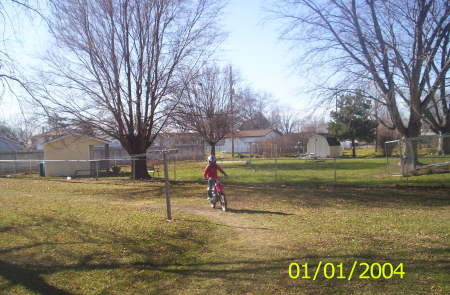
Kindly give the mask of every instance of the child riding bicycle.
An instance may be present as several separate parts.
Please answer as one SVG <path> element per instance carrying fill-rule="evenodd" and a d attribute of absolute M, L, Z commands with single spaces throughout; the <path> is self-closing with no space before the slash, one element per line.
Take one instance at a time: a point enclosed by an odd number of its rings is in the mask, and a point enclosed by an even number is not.
<path fill-rule="evenodd" d="M 216 158 L 213 154 L 208 157 L 208 164 L 205 169 L 204 172 L 204 178 L 209 180 L 208 181 L 208 186 L 207 191 L 208 189 L 208 195 L 207 199 L 209 200 L 213 197 L 212 193 L 213 193 L 215 183 L 218 178 L 217 174 L 217 170 L 219 170 L 225 177 L 229 177 L 228 176 L 220 166 L 216 164 Z"/>

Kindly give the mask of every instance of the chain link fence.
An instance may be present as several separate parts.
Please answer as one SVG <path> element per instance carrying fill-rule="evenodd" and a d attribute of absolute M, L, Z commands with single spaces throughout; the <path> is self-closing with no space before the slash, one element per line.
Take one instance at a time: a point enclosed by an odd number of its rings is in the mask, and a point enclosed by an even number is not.
<path fill-rule="evenodd" d="M 450 185 L 450 174 L 438 174 L 413 177 L 401 177 L 401 167 L 402 147 L 399 141 L 387 143 L 387 149 L 389 153 L 386 157 L 364 158 L 337 158 L 315 159 L 296 157 L 275 157 L 261 158 L 253 157 L 231 158 L 227 157 L 219 158 L 218 163 L 230 177 L 225 181 L 230 183 L 256 185 L 261 184 L 281 184 L 307 186 L 333 185 L 366 186 L 425 185 L 440 186 Z M 133 165 L 136 160 L 132 157 L 124 157 L 122 158 L 83 160 L 54 160 L 50 161 L 40 160 L 0 160 L 0 176 L 18 177 L 23 176 L 39 177 L 39 175 L 47 177 L 68 177 L 72 178 L 89 177 L 98 179 L 107 177 L 130 178 Z M 203 172 L 206 166 L 206 161 L 190 160 L 179 160 L 177 152 L 167 154 L 168 178 L 172 181 L 192 182 L 201 183 L 203 178 Z M 162 153 L 153 152 L 147 154 L 147 169 L 150 176 L 156 179 L 164 180 L 164 163 Z M 433 165 L 450 161 L 449 155 L 439 156 L 419 153 L 419 162 Z M 418 151 L 426 151 L 427 146 L 418 145 Z"/>
<path fill-rule="evenodd" d="M 328 158 L 322 159 L 296 158 L 279 157 L 281 158 L 263 158 L 219 159 L 218 163 L 230 177 L 225 181 L 230 183 L 256 185 L 261 184 L 281 184 L 305 186 L 335 185 L 362 186 L 376 186 L 409 185 L 414 184 L 411 180 L 403 177 L 393 176 L 387 173 L 386 157 L 358 158 Z M 187 161 L 177 162 L 177 180 L 184 181 L 201 181 L 203 175 L 203 171 L 207 165 L 206 161 L 200 162 Z M 439 185 L 450 180 L 450 174 L 449 177 L 443 176 L 442 179 L 435 179 L 433 185 Z M 420 185 L 421 183 L 430 184 L 429 179 L 416 179 L 414 183 Z"/>
<path fill-rule="evenodd" d="M 6 157 L 0 157 L 0 176 L 7 177 L 31 176 L 36 177 L 67 177 L 71 178 L 88 177 L 100 178 L 103 177 L 131 177 L 132 170 L 136 162 L 141 160 L 142 155 L 126 156 L 119 158 L 106 159 L 102 158 L 96 158 L 89 160 L 44 160 L 42 152 L 27 153 L 30 159 L 14 159 L 17 155 Z M 156 178 L 164 178 L 163 172 L 164 162 L 164 158 L 161 151 L 154 151 L 147 152 L 146 157 L 147 170 L 150 176 Z M 176 180 L 176 164 L 178 157 L 176 150 L 169 150 L 166 159 L 169 169 L 170 179 Z M 102 153 L 96 153 L 94 157 L 101 157 Z"/>
<path fill-rule="evenodd" d="M 408 176 L 446 173 L 450 172 L 450 134 L 444 135 L 428 135 L 391 141 L 385 143 L 386 157 L 386 167 L 388 174 L 395 175 L 401 175 Z"/>

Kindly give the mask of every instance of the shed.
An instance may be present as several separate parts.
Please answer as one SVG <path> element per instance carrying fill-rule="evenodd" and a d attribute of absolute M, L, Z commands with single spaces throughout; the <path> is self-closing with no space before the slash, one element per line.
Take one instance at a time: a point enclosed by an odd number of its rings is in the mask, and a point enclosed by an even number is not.
<path fill-rule="evenodd" d="M 316 134 L 311 137 L 308 141 L 307 146 L 307 153 L 315 157 L 321 158 L 332 157 L 337 157 L 342 156 L 342 148 L 339 141 L 334 137 L 327 134 Z"/>
<path fill-rule="evenodd" d="M 44 153 L 45 173 L 46 176 L 92 176 L 98 168 L 104 168 L 107 161 L 93 162 L 87 160 L 94 160 L 94 147 L 101 145 L 105 148 L 105 159 L 109 157 L 109 141 L 89 136 L 78 134 L 70 134 L 68 135 L 64 135 L 43 144 Z"/>

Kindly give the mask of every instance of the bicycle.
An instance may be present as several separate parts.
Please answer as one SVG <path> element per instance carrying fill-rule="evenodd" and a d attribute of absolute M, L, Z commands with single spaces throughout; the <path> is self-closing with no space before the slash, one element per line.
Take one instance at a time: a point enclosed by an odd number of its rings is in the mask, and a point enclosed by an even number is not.
<path fill-rule="evenodd" d="M 224 188 L 223 183 L 221 178 L 218 178 L 215 182 L 213 192 L 212 190 L 212 195 L 209 199 L 210 204 L 211 208 L 216 208 L 216 203 L 220 201 L 222 211 L 225 212 L 227 211 L 227 203 L 224 191 Z"/>

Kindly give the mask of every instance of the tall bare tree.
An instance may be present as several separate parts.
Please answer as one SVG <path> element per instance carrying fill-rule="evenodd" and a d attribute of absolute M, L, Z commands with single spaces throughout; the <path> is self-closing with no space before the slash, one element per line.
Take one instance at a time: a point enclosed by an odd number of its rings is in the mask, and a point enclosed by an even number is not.
<path fill-rule="evenodd" d="M 90 125 L 99 132 L 117 139 L 128 153 L 136 158 L 133 172 L 134 178 L 148 178 L 146 162 L 146 152 L 166 123 L 172 109 L 168 101 L 173 101 L 175 92 L 179 92 L 181 72 L 195 71 L 199 60 L 209 53 L 221 36 L 216 24 L 223 6 L 219 0 L 98 0 L 94 1 L 82 0 L 51 0 L 51 13 L 50 28 L 59 48 L 54 48 L 49 60 L 54 69 L 45 73 L 48 87 L 45 99 L 50 110 L 56 111 L 68 121 L 76 125 Z"/>
<path fill-rule="evenodd" d="M 284 37 L 297 41 L 307 41 L 301 44 L 308 48 L 305 57 L 319 61 L 322 66 L 327 66 L 340 74 L 345 73 L 345 79 L 335 90 L 345 90 L 363 81 L 374 84 L 382 96 L 378 102 L 387 108 L 390 122 L 403 136 L 412 137 L 419 135 L 421 131 L 421 123 L 424 118 L 432 121 L 436 114 L 427 110 L 432 105 L 443 79 L 447 77 L 450 66 L 450 53 L 444 45 L 448 40 L 450 29 L 450 2 L 446 0 L 361 0 L 331 0 L 327 1 L 313 0 L 285 0 L 276 2 L 276 15 L 286 23 Z M 402 116 L 402 112 L 406 112 L 408 116 Z M 404 117 L 408 118 L 405 122 Z"/>
<path fill-rule="evenodd" d="M 269 93 L 259 92 L 247 86 L 236 90 L 236 104 L 240 106 L 236 109 L 237 116 L 237 120 L 239 128 L 243 130 L 264 129 L 271 127 L 271 123 L 268 118 L 270 114 L 269 115 L 269 110 L 274 103 L 273 99 Z"/>
<path fill-rule="evenodd" d="M 181 98 L 177 104 L 174 118 L 177 123 L 182 129 L 196 132 L 211 146 L 211 154 L 215 156 L 215 148 L 217 143 L 225 137 L 225 135 L 231 131 L 232 116 L 234 116 L 231 97 L 230 82 L 231 77 L 229 72 L 230 68 L 222 69 L 216 66 L 204 68 L 197 76 L 186 79 L 186 90 L 179 94 Z"/>
<path fill-rule="evenodd" d="M 450 53 L 450 33 L 443 40 L 443 41 L 438 49 L 437 57 L 432 64 L 432 69 L 430 72 L 430 76 L 438 75 L 442 71 L 446 71 L 446 74 L 440 76 L 440 80 L 435 95 L 431 97 L 429 103 L 424 110 L 426 123 L 435 133 L 440 134 L 450 133 L 450 92 L 448 89 L 450 86 L 450 72 L 447 65 Z M 450 154 L 450 138 L 446 138 L 439 141 L 439 153 Z M 431 81 L 427 81 L 427 87 L 432 88 Z"/>
<path fill-rule="evenodd" d="M 12 94 L 16 94 L 16 87 L 22 89 L 29 94 L 32 99 L 34 99 L 32 92 L 31 85 L 20 76 L 17 67 L 17 63 L 12 56 L 9 42 L 6 40 L 13 39 L 19 36 L 14 36 L 14 29 L 18 16 L 26 15 L 27 12 L 32 12 L 33 15 L 38 15 L 42 16 L 36 8 L 32 6 L 37 1 L 19 0 L 4 0 L 0 2 L 0 31 L 2 35 L 0 39 L 0 102 L 2 94 L 8 91 Z"/>
<path fill-rule="evenodd" d="M 277 106 L 279 107 L 273 108 L 269 117 L 272 124 L 272 128 L 276 129 L 280 132 L 285 135 L 294 133 L 299 132 L 300 126 L 300 122 L 299 113 L 296 111 L 287 107 L 283 107 Z"/>

